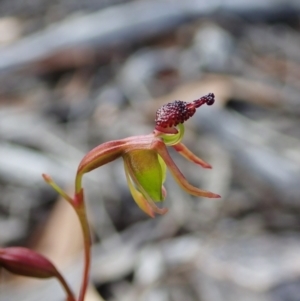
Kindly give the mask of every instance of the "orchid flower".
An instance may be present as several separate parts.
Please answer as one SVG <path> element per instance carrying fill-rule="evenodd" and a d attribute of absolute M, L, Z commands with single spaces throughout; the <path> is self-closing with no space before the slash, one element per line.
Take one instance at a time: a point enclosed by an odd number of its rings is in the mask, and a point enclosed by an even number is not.
<path fill-rule="evenodd" d="M 151 134 L 131 137 L 123 139 L 106 142 L 96 147 L 86 154 L 79 164 L 75 179 L 75 192 L 73 197 L 68 195 L 65 191 L 56 184 L 49 175 L 43 174 L 44 180 L 56 190 L 74 209 L 79 219 L 81 225 L 84 241 L 84 268 L 80 293 L 78 301 L 83 301 L 87 289 L 91 257 L 91 239 L 84 199 L 84 192 L 82 186 L 82 179 L 85 173 L 87 173 L 118 158 L 123 157 L 125 173 L 129 189 L 135 201 L 142 211 L 154 218 L 156 214 L 166 214 L 167 208 L 160 208 L 155 204 L 164 200 L 166 196 L 166 190 L 163 185 L 166 177 L 166 170 L 168 168 L 176 181 L 186 192 L 192 195 L 210 198 L 219 198 L 220 196 L 211 192 L 203 190 L 193 186 L 188 182 L 175 163 L 169 154 L 167 147 L 171 147 L 188 160 L 205 168 L 211 168 L 210 165 L 199 158 L 188 149 L 185 145 L 181 143 L 184 133 L 184 127 L 183 123 L 195 114 L 197 108 L 204 104 L 211 105 L 215 102 L 214 94 L 210 93 L 209 94 L 191 102 L 190 103 L 178 100 L 172 103 L 168 103 L 157 110 L 155 119 L 156 125 L 154 130 Z"/>
<path fill-rule="evenodd" d="M 190 103 L 178 101 L 164 105 L 156 112 L 156 126 L 154 130 L 151 134 L 131 137 L 104 143 L 94 148 L 83 158 L 78 167 L 76 179 L 76 186 L 81 186 L 82 175 L 95 169 L 120 157 L 123 158 L 126 177 L 129 188 L 133 198 L 139 207 L 152 218 L 157 214 L 163 214 L 167 212 L 167 208 L 160 208 L 154 203 L 163 201 L 166 195 L 166 191 L 163 185 L 166 177 L 166 169 L 168 168 L 176 181 L 183 190 L 192 195 L 210 198 L 219 198 L 219 195 L 197 188 L 189 184 L 169 154 L 167 147 L 171 147 L 188 160 L 205 168 L 212 168 L 209 164 L 205 162 L 192 153 L 185 145 L 181 143 L 184 133 L 184 129 L 183 122 L 193 116 L 197 108 L 204 104 L 211 105 L 214 103 L 214 94 L 211 93 Z"/>

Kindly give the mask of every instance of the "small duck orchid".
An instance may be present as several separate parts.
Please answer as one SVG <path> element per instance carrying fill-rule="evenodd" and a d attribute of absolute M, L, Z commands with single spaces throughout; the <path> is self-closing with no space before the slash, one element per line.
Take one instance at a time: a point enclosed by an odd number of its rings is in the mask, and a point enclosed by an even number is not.
<path fill-rule="evenodd" d="M 197 108 L 204 104 L 211 105 L 214 103 L 214 94 L 210 93 L 190 103 L 182 101 L 176 101 L 172 103 L 168 103 L 157 110 L 155 119 L 156 125 L 154 130 L 151 134 L 138 136 L 129 137 L 124 139 L 106 142 L 96 147 L 86 154 L 80 163 L 77 171 L 76 180 L 76 192 L 80 191 L 82 178 L 84 174 L 93 170 L 122 156 L 124 163 L 124 167 L 128 186 L 133 198 L 139 207 L 152 218 L 157 214 L 163 214 L 167 212 L 167 208 L 160 208 L 154 203 L 163 201 L 166 196 L 166 191 L 163 185 L 166 177 L 166 169 L 168 168 L 176 181 L 183 190 L 192 195 L 210 198 L 219 198 L 219 195 L 195 187 L 189 184 L 169 154 L 167 147 L 173 147 L 177 152 L 188 160 L 205 168 L 211 168 L 211 166 L 195 155 L 181 142 L 184 134 L 184 127 L 183 123 L 188 119 L 193 116 Z"/>

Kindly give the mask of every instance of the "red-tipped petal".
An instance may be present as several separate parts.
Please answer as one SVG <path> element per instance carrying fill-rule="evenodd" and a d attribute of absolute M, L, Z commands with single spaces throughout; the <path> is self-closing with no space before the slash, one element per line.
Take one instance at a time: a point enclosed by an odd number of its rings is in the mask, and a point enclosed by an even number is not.
<path fill-rule="evenodd" d="M 190 161 L 194 163 L 198 164 L 204 168 L 212 169 L 210 168 L 212 168 L 210 164 L 207 163 L 198 157 L 189 150 L 184 144 L 180 143 L 177 144 L 172 146 L 175 150 L 185 158 Z"/>
<path fill-rule="evenodd" d="M 176 181 L 182 188 L 183 189 L 190 194 L 197 196 L 205 197 L 210 198 L 220 198 L 220 195 L 207 191 L 199 189 L 188 183 L 186 179 L 180 171 L 170 156 L 165 145 L 162 141 L 158 140 L 156 140 L 153 144 L 153 148 L 155 148 L 159 154 L 163 159 L 168 167 L 173 176 Z"/>
<path fill-rule="evenodd" d="M 46 174 L 42 174 L 42 176 L 45 181 L 45 182 L 49 184 L 49 183 L 53 182 L 52 178 L 48 175 Z"/>

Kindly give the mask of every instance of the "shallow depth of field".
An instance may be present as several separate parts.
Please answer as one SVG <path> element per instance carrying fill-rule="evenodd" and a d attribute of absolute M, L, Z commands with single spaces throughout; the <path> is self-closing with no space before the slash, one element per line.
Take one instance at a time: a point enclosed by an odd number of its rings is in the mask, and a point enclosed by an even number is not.
<path fill-rule="evenodd" d="M 190 196 L 180 189 L 169 173 L 166 182 L 168 194 L 164 206 L 169 208 L 168 214 L 151 219 L 142 212 L 133 201 L 126 183 L 122 160 L 118 160 L 87 175 L 84 184 L 93 239 L 92 272 L 86 301 L 265 301 L 299 301 L 300 291 L 300 21 L 300 2 L 295 0 L 262 1 L 256 0 L 196 0 L 190 1 L 168 0 L 56 0 L 1 0 L 0 5 L 0 247 L 17 245 L 29 247 L 49 257 L 63 273 L 74 290 L 78 292 L 82 268 L 82 237 L 74 211 L 42 180 L 41 173 L 50 174 L 66 191 L 73 192 L 76 167 L 86 152 L 103 142 L 153 132 L 155 111 L 164 104 L 176 100 L 191 101 L 211 92 L 217 97 L 214 106 L 200 108 L 192 119 L 186 122 L 186 133 L 183 141 L 191 150 L 213 166 L 213 170 L 206 170 L 186 161 L 174 152 L 170 153 L 185 176 L 195 186 L 220 194 L 222 199 L 203 199 Z M 55 280 L 35 280 L 14 276 L 0 269 L 0 301 L 64 301 L 63 291 Z"/>

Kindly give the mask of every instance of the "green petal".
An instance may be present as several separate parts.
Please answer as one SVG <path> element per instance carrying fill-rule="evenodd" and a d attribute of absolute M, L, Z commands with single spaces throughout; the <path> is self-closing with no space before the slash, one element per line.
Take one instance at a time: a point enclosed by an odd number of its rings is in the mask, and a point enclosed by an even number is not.
<path fill-rule="evenodd" d="M 158 159 L 161 166 L 162 174 L 162 183 L 164 183 L 166 179 L 166 175 L 167 167 L 165 163 L 161 157 L 161 156 L 158 155 Z"/>
<path fill-rule="evenodd" d="M 125 164 L 125 172 L 128 186 L 130 190 L 132 196 L 135 201 L 141 210 L 143 211 L 151 217 L 154 218 L 155 216 L 155 214 L 153 210 L 144 197 L 134 186 L 130 177 L 127 171 L 127 168 Z"/>
<path fill-rule="evenodd" d="M 139 186 L 138 189 L 143 188 L 141 189 L 145 191 L 141 191 L 144 195 L 144 192 L 154 201 L 163 201 L 162 189 L 162 185 L 164 177 L 162 167 L 157 154 L 155 150 L 134 150 L 129 152 L 128 152 L 123 155 L 124 161 L 133 180 L 136 185 Z"/>

